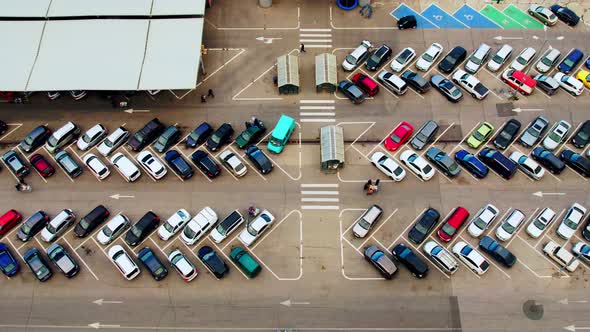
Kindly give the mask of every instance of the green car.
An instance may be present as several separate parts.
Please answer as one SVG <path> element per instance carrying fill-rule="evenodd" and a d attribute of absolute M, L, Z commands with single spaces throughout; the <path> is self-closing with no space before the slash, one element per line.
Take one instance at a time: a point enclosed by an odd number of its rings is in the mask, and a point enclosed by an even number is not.
<path fill-rule="evenodd" d="M 263 122 L 258 119 L 254 119 L 254 120 L 250 122 L 246 122 L 246 129 L 236 138 L 235 143 L 240 149 L 244 149 L 251 145 L 256 143 L 266 131 L 266 127 L 264 126 Z"/>
<path fill-rule="evenodd" d="M 483 122 L 470 136 L 467 141 L 468 146 L 474 149 L 477 149 L 489 139 L 493 133 L 495 129 L 491 124 L 487 122 Z"/>
<path fill-rule="evenodd" d="M 230 255 L 230 259 L 239 267 L 242 272 L 250 278 L 256 277 L 261 271 L 261 267 L 259 263 L 245 250 L 241 247 L 236 247 L 231 250 Z"/>

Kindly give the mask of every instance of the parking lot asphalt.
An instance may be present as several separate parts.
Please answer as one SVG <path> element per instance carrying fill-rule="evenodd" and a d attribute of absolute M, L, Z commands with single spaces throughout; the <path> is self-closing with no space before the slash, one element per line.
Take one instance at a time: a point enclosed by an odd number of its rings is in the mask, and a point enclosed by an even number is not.
<path fill-rule="evenodd" d="M 81 273 L 70 281 L 57 272 L 50 281 L 40 284 L 25 266 L 16 277 L 0 282 L 1 331 L 26 331 L 102 329 L 151 330 L 274 330 L 278 328 L 321 331 L 339 330 L 426 331 L 560 331 L 565 327 L 590 328 L 588 293 L 590 265 L 583 262 L 576 272 L 566 272 L 542 253 L 542 246 L 551 239 L 568 248 L 581 239 L 580 231 L 567 242 L 554 233 L 560 218 L 574 201 L 590 208 L 589 182 L 571 169 L 536 181 L 519 171 L 509 182 L 492 173 L 480 181 L 464 170 L 454 179 L 437 172 L 433 179 L 423 182 L 410 171 L 401 183 L 389 181 L 367 160 L 374 151 L 382 151 L 397 160 L 407 145 L 390 154 L 381 144 L 398 122 L 407 121 L 417 129 L 427 120 L 436 120 L 442 127 L 432 145 L 448 153 L 468 148 L 465 141 L 474 128 L 484 120 L 498 128 L 513 117 L 525 125 L 541 114 L 553 122 L 564 119 L 576 127 L 589 118 L 590 92 L 574 97 L 562 91 L 551 97 L 540 91 L 510 101 L 507 86 L 484 68 L 475 75 L 493 92 L 481 102 L 466 95 L 458 104 L 451 104 L 433 89 L 423 96 L 409 90 L 404 96 L 395 96 L 381 86 L 381 93 L 359 105 L 353 105 L 340 93 L 315 93 L 313 55 L 326 51 L 336 55 L 338 62 L 364 39 L 392 46 L 395 55 L 404 47 L 413 47 L 419 55 L 433 42 L 441 43 L 446 51 L 459 44 L 471 52 L 484 41 L 496 49 L 505 41 L 514 46 L 516 54 L 529 45 L 540 53 L 551 46 L 565 53 L 575 47 L 589 53 L 588 27 L 582 24 L 573 30 L 563 24 L 547 29 L 427 29 L 397 32 L 391 14 L 401 3 L 383 1 L 372 20 L 361 19 L 357 12 L 342 12 L 333 4 L 304 1 L 276 4 L 266 11 L 242 2 L 214 7 L 208 12 L 204 42 L 208 50 L 204 58 L 206 72 L 193 92 L 135 96 L 130 113 L 110 108 L 107 102 L 92 95 L 81 103 L 63 99 L 49 103 L 42 95 L 33 95 L 28 105 L 0 105 L 0 118 L 10 126 L 0 141 L 0 154 L 15 148 L 30 130 L 42 123 L 55 130 L 68 120 L 76 123 L 84 131 L 100 121 L 110 132 L 122 125 L 133 133 L 155 116 L 167 125 L 177 124 L 184 135 L 204 120 L 216 127 L 230 121 L 238 134 L 252 115 L 259 117 L 271 128 L 283 113 L 295 118 L 298 125 L 284 153 L 270 156 L 276 167 L 270 175 L 258 174 L 249 163 L 247 176 L 235 179 L 225 168 L 217 179 L 209 180 L 197 171 L 194 177 L 184 181 L 172 173 L 157 181 L 144 172 L 136 183 L 127 183 L 103 157 L 113 172 L 101 182 L 85 167 L 82 175 L 72 180 L 57 166 L 48 151 L 39 150 L 56 168 L 56 174 L 46 180 L 34 172 L 25 179 L 34 188 L 32 193 L 15 193 L 15 179 L 3 164 L 0 175 L 0 194 L 4 210 L 15 208 L 26 218 L 40 209 L 52 216 L 69 207 L 79 218 L 101 203 L 114 214 L 122 212 L 134 222 L 150 209 L 164 219 L 183 207 L 193 215 L 208 205 L 222 217 L 238 208 L 244 215 L 251 205 L 270 210 L 276 217 L 275 225 L 248 251 L 264 266 L 261 275 L 250 280 L 229 261 L 229 250 L 240 243 L 235 233 L 219 245 L 206 238 L 194 246 L 186 246 L 176 237 L 164 242 L 154 233 L 137 248 L 127 248 L 121 237 L 108 246 L 99 245 L 94 236 L 77 239 L 70 228 L 58 241 L 81 263 Z M 372 244 L 390 250 L 394 244 L 405 243 L 422 256 L 422 247 L 409 241 L 408 230 L 425 208 L 433 207 L 446 217 L 456 206 L 464 206 L 473 216 L 487 202 L 499 207 L 501 217 L 518 208 L 527 218 L 512 239 L 503 244 L 519 258 L 515 266 L 507 269 L 494 262 L 487 273 L 479 277 L 463 264 L 452 277 L 430 263 L 429 276 L 418 281 L 401 265 L 394 280 L 385 281 L 362 256 L 362 248 Z M 156 283 L 145 269 L 135 281 L 125 281 L 105 253 L 112 245 L 121 244 L 132 254 L 149 245 L 161 259 L 178 247 L 196 264 L 200 275 L 187 285 L 171 268 L 165 280 Z M 336 174 L 324 174 L 320 169 L 319 127 L 336 124 L 344 129 L 346 166 Z M 276 56 L 292 52 L 300 58 L 301 90 L 297 96 L 278 95 L 272 81 Z M 202 245 L 211 245 L 230 266 L 230 275 L 217 281 L 195 255 Z M 352 237 L 350 227 L 372 203 L 384 209 L 384 216 L 364 240 Z M 540 239 L 532 239 L 523 229 L 544 206 L 556 210 L 558 218 Z M 0 239 L 20 257 L 28 248 L 47 248 L 38 235 L 26 244 L 16 238 L 16 229 Z M 382 179 L 378 194 L 366 196 L 361 188 L 367 179 Z M 478 242 L 462 228 L 446 249 L 461 239 L 475 247 Z M 79 162 L 84 153 L 73 144 L 65 149 Z M 442 2 L 439 7 L 452 14 L 462 6 Z M 366 69 L 345 72 L 338 65 L 338 78 L 343 79 Z M 201 104 L 199 97 L 214 88 L 216 96 Z M 422 13 L 428 4 L 409 2 L 408 6 Z M 194 151 L 180 144 L 174 147 L 187 157 Z M 514 143 L 506 152 L 531 150 Z M 567 142 L 558 148 L 584 152 Z M 300 40 L 305 41 L 307 53 L 298 54 Z M 227 146 L 243 158 L 243 152 L 233 143 Z M 485 232 L 493 238 L 498 220 Z M 137 154 L 123 147 L 118 150 L 131 157 Z M 485 7 L 469 3 L 478 13 Z M 434 230 L 428 238 L 438 241 Z M 256 37 L 273 38 L 269 43 Z M 264 150 L 266 137 L 258 145 Z M 426 76 L 437 72 L 435 65 Z M 510 2 L 498 8 L 504 12 Z"/>

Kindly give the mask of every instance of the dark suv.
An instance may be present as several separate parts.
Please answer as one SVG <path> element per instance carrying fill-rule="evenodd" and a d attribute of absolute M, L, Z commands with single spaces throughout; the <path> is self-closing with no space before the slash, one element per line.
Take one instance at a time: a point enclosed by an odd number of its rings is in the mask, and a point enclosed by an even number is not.
<path fill-rule="evenodd" d="M 554 174 L 560 174 L 565 168 L 565 163 L 556 156 L 550 151 L 542 147 L 536 147 L 531 154 L 532 159 L 536 161 L 544 167 L 550 172 Z"/>
<path fill-rule="evenodd" d="M 107 219 L 110 214 L 108 209 L 102 205 L 99 205 L 96 207 L 81 219 L 74 229 L 74 232 L 77 237 L 84 237 L 91 233 L 95 229 L 102 223 Z"/>
<path fill-rule="evenodd" d="M 234 134 L 234 130 L 230 123 L 225 123 L 219 127 L 209 138 L 206 143 L 207 148 L 211 151 L 216 151 L 221 148 L 224 144 L 228 142 L 233 134 Z"/>
<path fill-rule="evenodd" d="M 175 125 L 167 127 L 164 131 L 153 144 L 154 149 L 159 153 L 162 153 L 168 150 L 168 149 L 179 141 L 181 135 L 181 131 Z"/>
<path fill-rule="evenodd" d="M 191 157 L 192 160 L 198 168 L 210 178 L 214 178 L 219 175 L 221 171 L 220 167 L 209 154 L 201 150 L 198 150 L 192 154 Z"/>
<path fill-rule="evenodd" d="M 408 235 L 409 240 L 417 244 L 421 244 L 427 237 L 431 230 L 435 227 L 438 222 L 440 218 L 440 214 L 437 210 L 432 208 L 428 208 L 416 222 L 409 232 Z"/>
<path fill-rule="evenodd" d="M 185 142 L 187 148 L 194 148 L 198 145 L 203 144 L 209 137 L 213 132 L 213 127 L 206 122 L 203 122 L 190 133 Z"/>
<path fill-rule="evenodd" d="M 504 126 L 496 136 L 493 141 L 495 147 L 501 150 L 505 150 L 515 139 L 521 127 L 521 123 L 517 120 L 511 118 Z"/>
<path fill-rule="evenodd" d="M 141 129 L 132 136 L 126 144 L 134 151 L 140 151 L 145 147 L 150 144 L 163 132 L 165 128 L 164 124 L 156 117 L 149 122 Z"/>
<path fill-rule="evenodd" d="M 381 66 L 388 61 L 392 54 L 392 50 L 388 45 L 383 44 L 382 46 L 373 53 L 365 63 L 366 68 L 370 71 L 375 71 Z"/>
<path fill-rule="evenodd" d="M 42 146 L 51 135 L 52 133 L 50 129 L 43 125 L 41 125 L 32 130 L 25 138 L 20 144 L 21 149 L 26 152 L 31 152 Z"/>
<path fill-rule="evenodd" d="M 404 245 L 400 243 L 392 249 L 392 255 L 400 262 L 410 271 L 412 275 L 418 278 L 424 278 L 428 273 L 429 269 L 428 265 L 409 248 Z"/>
<path fill-rule="evenodd" d="M 401 78 L 410 86 L 414 89 L 421 94 L 426 93 L 430 88 L 430 83 L 425 79 L 417 73 L 413 72 L 413 71 L 408 69 L 402 73 Z"/>
<path fill-rule="evenodd" d="M 46 226 L 49 221 L 49 216 L 43 211 L 38 211 L 31 216 L 22 224 L 17 233 L 17 237 L 24 242 L 28 241 L 36 235 L 40 231 Z"/>
<path fill-rule="evenodd" d="M 250 145 L 256 143 L 262 135 L 266 132 L 266 128 L 261 120 L 255 118 L 254 121 L 245 123 L 246 129 L 236 138 L 235 143 L 240 149 L 244 149 Z"/>
<path fill-rule="evenodd" d="M 516 172 L 518 167 L 516 163 L 515 163 L 498 151 L 490 148 L 484 148 L 479 152 L 478 157 L 482 162 L 501 176 L 507 180 L 511 178 Z"/>
<path fill-rule="evenodd" d="M 136 246 L 140 243 L 156 229 L 159 225 L 160 219 L 154 212 L 149 211 L 135 224 L 134 224 L 126 234 L 124 239 L 126 243 L 130 246 Z"/>
<path fill-rule="evenodd" d="M 137 255 L 139 259 L 148 270 L 152 276 L 157 282 L 163 279 L 168 275 L 168 271 L 166 267 L 162 263 L 158 257 L 155 254 L 149 247 L 145 247 L 139 251 Z"/>

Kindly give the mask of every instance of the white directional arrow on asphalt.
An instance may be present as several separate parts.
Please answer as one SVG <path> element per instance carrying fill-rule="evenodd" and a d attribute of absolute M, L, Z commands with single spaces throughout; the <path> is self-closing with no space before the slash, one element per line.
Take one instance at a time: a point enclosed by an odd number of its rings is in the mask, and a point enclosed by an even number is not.
<path fill-rule="evenodd" d="M 535 112 L 544 111 L 544 109 L 525 109 L 519 108 L 515 108 L 511 111 L 519 113 L 520 112 Z"/>
<path fill-rule="evenodd" d="M 586 330 L 590 330 L 590 327 L 577 327 L 574 325 L 571 325 L 563 327 L 564 330 L 573 332 L 578 331 Z"/>
<path fill-rule="evenodd" d="M 140 110 L 128 109 L 123 112 L 125 112 L 129 114 L 136 113 L 146 113 L 151 111 L 149 110 Z"/>
<path fill-rule="evenodd" d="M 283 38 L 265 38 L 267 37 L 259 36 L 261 37 L 256 37 L 256 40 L 264 42 L 266 44 L 270 44 L 275 40 L 280 40 Z"/>
<path fill-rule="evenodd" d="M 104 304 L 120 304 L 124 302 L 120 301 L 108 301 L 103 299 L 99 299 L 94 301 L 93 302 L 93 303 L 98 305 L 101 306 Z"/>
<path fill-rule="evenodd" d="M 563 299 L 558 301 L 558 303 L 566 305 L 572 303 L 587 303 L 590 301 L 586 300 L 581 300 L 571 301 L 567 299 L 569 298 L 565 298 Z"/>
<path fill-rule="evenodd" d="M 120 325 L 113 325 L 101 324 L 100 322 L 96 322 L 94 323 L 88 324 L 88 327 L 95 328 L 93 329 L 108 328 L 120 328 Z"/>
<path fill-rule="evenodd" d="M 286 300 L 281 302 L 280 303 L 280 304 L 287 307 L 291 307 L 293 305 L 308 305 L 312 303 L 308 302 L 300 302 L 292 301 L 289 299 Z"/>
<path fill-rule="evenodd" d="M 116 194 L 109 196 L 109 197 L 117 200 L 121 198 L 135 198 L 135 196 L 129 195 L 125 195 Z"/>
<path fill-rule="evenodd" d="M 540 191 L 533 193 L 533 195 L 538 197 L 549 196 L 563 196 L 567 194 L 563 193 L 547 193 Z"/>
<path fill-rule="evenodd" d="M 494 38 L 494 39 L 499 41 L 506 40 L 521 40 L 525 38 L 521 37 L 509 37 L 497 36 L 495 37 Z"/>

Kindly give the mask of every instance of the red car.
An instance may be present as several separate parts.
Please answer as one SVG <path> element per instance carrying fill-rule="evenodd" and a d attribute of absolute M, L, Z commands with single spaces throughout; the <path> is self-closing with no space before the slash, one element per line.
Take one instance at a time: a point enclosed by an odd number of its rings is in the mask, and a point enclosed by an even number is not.
<path fill-rule="evenodd" d="M 0 217 L 0 235 L 4 235 L 10 231 L 16 224 L 22 220 L 22 218 L 21 214 L 17 211 L 13 209 L 11 209 L 1 216 Z"/>
<path fill-rule="evenodd" d="M 353 76 L 352 81 L 354 83 L 362 89 L 366 93 L 371 97 L 375 95 L 379 92 L 379 85 L 371 78 L 361 73 L 358 73 Z"/>
<path fill-rule="evenodd" d="M 386 138 L 384 142 L 384 146 L 390 151 L 395 151 L 403 144 L 409 139 L 412 134 L 414 129 L 412 125 L 404 121 L 396 127 L 390 135 Z"/>
<path fill-rule="evenodd" d="M 457 207 L 438 231 L 437 234 L 440 240 L 447 242 L 451 241 L 454 236 L 457 232 L 460 227 L 466 222 L 469 217 L 469 212 L 465 208 L 461 207 Z"/>
<path fill-rule="evenodd" d="M 30 162 L 33 166 L 40 174 L 41 176 L 45 178 L 49 177 L 55 173 L 55 169 L 54 168 L 45 158 L 45 157 L 39 154 L 35 154 L 30 158 Z"/>

